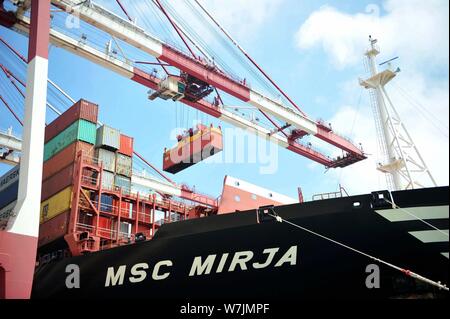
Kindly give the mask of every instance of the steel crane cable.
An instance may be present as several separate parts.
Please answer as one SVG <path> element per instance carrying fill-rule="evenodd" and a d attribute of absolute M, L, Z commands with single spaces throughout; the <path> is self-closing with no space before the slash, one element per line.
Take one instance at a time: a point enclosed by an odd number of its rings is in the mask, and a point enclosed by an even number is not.
<path fill-rule="evenodd" d="M 15 89 L 11 90 L 11 89 L 8 85 L 9 80 L 7 80 L 8 82 L 2 80 L 1 82 L 0 80 L 0 87 L 2 94 L 5 99 L 6 100 L 10 102 L 10 106 L 13 110 L 20 118 L 24 118 L 24 112 L 23 107 L 19 107 L 24 103 L 23 99 L 19 98 L 17 93 L 15 94 L 11 91 L 15 91 Z"/>
<path fill-rule="evenodd" d="M 341 247 L 354 252 L 358 254 L 366 257 L 376 262 L 378 262 L 384 265 L 401 272 L 405 275 L 439 288 L 444 290 L 448 292 L 449 288 L 445 285 L 420 275 L 409 270 L 395 265 L 350 246 L 326 236 L 302 226 L 295 223 L 289 221 L 283 218 L 276 213 L 274 208 L 271 208 L 272 213 L 267 214 L 280 223 L 284 223 L 298 229 L 337 245 Z"/>
<path fill-rule="evenodd" d="M 26 72 L 25 68 L 21 68 L 20 66 L 25 66 L 25 63 L 19 58 L 14 54 L 10 53 L 10 51 L 6 51 L 0 50 L 0 60 L 2 64 L 10 70 L 13 74 L 17 75 L 21 78 L 25 78 L 26 76 Z M 10 56 L 12 55 L 13 57 Z"/>
<path fill-rule="evenodd" d="M 211 48 L 203 38 L 203 37 L 199 35 L 191 25 L 191 24 L 186 22 L 186 21 L 182 16 L 177 13 L 177 10 L 172 7 L 170 3 L 163 1 L 167 10 L 178 24 L 182 26 L 186 31 L 208 54 L 210 56 L 214 58 L 214 62 L 228 73 L 233 75 L 232 70 L 222 58 L 214 52 Z"/>
<path fill-rule="evenodd" d="M 153 28 L 148 15 L 147 12 L 151 12 L 154 17 L 156 17 L 156 20 L 158 23 L 162 32 L 163 32 L 165 36 L 164 40 L 168 42 L 172 42 L 176 43 L 177 39 L 171 30 L 166 24 L 162 14 L 157 7 L 155 7 L 153 3 L 149 1 L 141 1 L 140 3 L 144 6 L 143 10 L 138 8 L 137 5 L 134 7 L 135 13 L 143 22 L 147 30 Z"/>
<path fill-rule="evenodd" d="M 23 101 L 19 101 L 21 100 L 16 96 L 12 95 L 11 90 L 11 89 L 7 87 L 6 83 L 2 82 L 1 80 L 0 87 L 2 94 L 6 100 L 11 102 L 10 104 L 15 113 L 20 117 L 23 118 L 24 114 L 24 110 L 19 105 L 23 105 Z"/>
<path fill-rule="evenodd" d="M 444 128 L 448 131 L 449 127 L 445 124 L 438 118 L 432 113 L 428 111 L 426 107 L 424 107 L 421 103 L 417 101 L 410 95 L 401 87 L 395 84 L 394 85 L 398 90 L 401 95 L 414 107 L 420 112 L 421 112 L 425 119 L 426 119 L 430 122 L 437 127 L 439 127 L 434 123 L 437 122 Z"/>
<path fill-rule="evenodd" d="M 271 86 L 269 86 L 265 79 L 259 74 L 249 62 L 249 61 L 242 56 L 240 52 L 237 52 L 236 48 L 230 44 L 230 43 L 218 29 L 194 6 L 190 1 L 184 0 L 190 8 L 196 15 L 201 22 L 211 31 L 217 39 L 219 39 L 221 44 L 234 59 L 239 62 L 242 68 L 254 76 L 255 79 L 268 90 L 272 94 L 275 92 Z"/>
<path fill-rule="evenodd" d="M 165 7 L 168 12 L 178 25 L 181 25 L 184 29 L 189 34 L 190 38 L 194 38 L 195 42 L 200 45 L 200 47 L 210 56 L 216 55 L 211 51 L 209 47 L 203 39 L 202 37 L 198 36 L 194 29 L 190 27 L 190 24 L 185 22 L 185 21 L 182 17 L 178 15 L 177 11 L 173 9 L 169 3 L 165 3 Z M 217 64 L 228 73 L 231 69 L 226 64 L 223 60 L 217 58 Z M 154 5 L 159 9 L 158 4 L 153 0 Z M 191 40 L 188 41 L 192 42 Z"/>
<path fill-rule="evenodd" d="M 418 111 L 422 117 L 426 120 L 436 129 L 447 138 L 449 137 L 449 127 L 433 114 L 427 110 L 428 109 L 410 95 L 409 96 L 408 92 L 401 87 L 394 83 L 393 82 L 393 86 L 397 89 L 396 91 L 410 104 Z"/>
<path fill-rule="evenodd" d="M 280 98 L 284 101 L 286 105 L 289 105 L 284 97 L 282 97 L 278 91 L 273 88 L 273 86 L 268 83 L 266 78 L 263 77 L 260 72 L 256 70 L 254 65 L 251 64 L 249 60 L 244 57 L 240 51 L 238 52 L 235 46 L 232 45 L 225 37 L 207 18 L 188 0 L 184 0 L 188 5 L 194 13 L 203 20 L 203 24 L 209 28 L 215 34 L 218 39 L 221 39 L 221 43 L 225 48 L 241 65 L 246 71 L 253 75 L 257 82 L 269 93 L 275 98 Z"/>
<path fill-rule="evenodd" d="M 406 97 L 410 100 L 412 104 L 415 104 L 418 108 L 422 109 L 422 110 L 436 121 L 438 122 L 448 130 L 449 129 L 448 125 L 444 124 L 441 120 L 432 113 L 428 111 L 428 108 L 422 105 L 417 99 L 413 97 L 404 89 L 400 86 L 394 83 L 394 87 L 395 86 L 400 89 L 401 93 L 402 91 Z"/>
<path fill-rule="evenodd" d="M 8 67 L 9 71 L 11 71 L 14 75 L 20 79 L 22 83 L 26 82 L 20 78 L 26 78 L 25 72 L 26 66 L 26 65 L 24 61 L 20 59 L 14 54 L 12 54 L 15 57 L 19 60 L 18 63 L 13 63 L 14 67 L 16 70 L 14 72 L 9 69 L 9 65 Z M 58 104 L 63 103 L 67 103 L 66 101 L 61 98 L 60 94 L 53 86 L 49 86 L 48 89 L 49 94 L 48 101 L 49 101 L 51 97 L 56 98 L 54 99 L 58 100 Z M 19 97 L 20 101 L 24 97 L 19 93 L 15 87 L 14 87 L 13 91 L 15 91 Z M 14 79 L 8 79 L 8 82 L 13 81 L 17 84 L 20 83 Z M 6 59 L 9 60 L 12 58 L 10 58 L 11 54 L 6 54 Z M 22 105 L 23 101 L 21 101 L 16 105 Z M 5 55 L 2 51 L 1 53 L 3 59 Z M 18 102 L 17 100 L 14 102 Z"/>
<path fill-rule="evenodd" d="M 165 9 L 171 14 L 173 19 L 177 20 L 177 18 L 180 25 L 184 25 L 184 29 L 189 30 L 191 30 L 190 33 L 194 34 L 194 37 L 198 38 L 200 43 L 202 38 L 202 37 L 198 36 L 196 32 L 189 26 L 191 25 L 187 23 L 186 24 L 184 19 L 178 16 L 176 12 L 170 5 L 166 4 L 167 8 Z M 206 19 L 197 12 L 198 11 L 192 10 L 191 6 L 191 11 L 193 11 L 197 16 L 198 20 L 204 20 Z M 216 35 L 220 39 L 222 39 L 222 41 L 225 45 L 225 47 L 229 46 L 229 45 L 228 41 L 224 42 L 223 36 L 220 33 Z M 243 58 L 241 56 L 237 56 L 235 51 L 230 51 L 235 54 L 235 59 L 239 60 L 239 58 Z M 208 20 L 205 24 L 211 28 L 212 28 Z M 208 45 L 204 45 L 208 48 L 206 49 L 211 52 Z M 214 30 L 217 34 L 217 30 L 213 29 L 213 32 Z M 209 53 L 209 55 L 215 55 L 210 53 Z M 234 50 L 234 47 L 230 49 Z M 230 68 L 227 65 L 226 68 Z M 193 45 L 197 46 L 196 44 Z M 246 114 L 241 114 L 244 115 Z"/>
<path fill-rule="evenodd" d="M 0 83 L 3 87 L 5 92 L 5 95 L 9 97 L 16 105 L 22 105 L 24 101 L 23 100 L 23 96 L 19 93 L 15 87 L 11 88 L 12 84 L 12 80 L 7 77 L 2 70 L 0 73 L 4 79 L 5 80 L 0 81 Z"/>
<path fill-rule="evenodd" d="M 360 109 L 362 104 L 363 88 L 361 88 L 356 108 L 355 114 L 353 119 L 351 128 L 349 136 L 352 139 L 354 139 L 354 132 L 357 121 L 358 117 L 359 119 Z M 338 187 L 340 187 L 344 173 L 344 169 L 340 169 L 339 177 L 338 182 Z"/>
<path fill-rule="evenodd" d="M 275 97 L 279 97 L 279 95 L 275 93 L 272 87 L 262 78 L 260 74 L 255 71 L 248 61 L 241 56 L 229 42 L 224 39 L 223 35 L 217 31 L 205 17 L 200 13 L 190 2 L 186 1 L 185 2 L 190 9 L 198 18 L 199 22 L 203 21 L 203 25 L 208 29 L 209 29 L 215 38 L 221 40 L 222 45 L 230 54 L 233 58 L 241 64 L 246 71 L 253 75 L 262 86 Z M 193 38 L 198 42 L 202 43 L 209 55 L 213 56 L 220 66 L 225 70 L 233 77 L 238 78 L 231 70 L 231 68 L 222 59 L 218 58 L 220 55 L 215 54 L 213 50 L 202 39 L 194 29 L 190 27 L 190 23 L 186 23 L 184 19 L 177 14 L 175 9 L 166 1 L 164 1 L 166 9 L 184 29 L 186 29 Z"/>

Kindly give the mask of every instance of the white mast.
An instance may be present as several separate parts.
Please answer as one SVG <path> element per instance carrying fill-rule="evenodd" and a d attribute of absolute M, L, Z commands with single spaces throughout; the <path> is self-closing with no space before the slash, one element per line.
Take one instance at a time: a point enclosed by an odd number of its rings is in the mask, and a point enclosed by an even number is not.
<path fill-rule="evenodd" d="M 390 190 L 400 190 L 420 188 L 425 187 L 422 183 L 428 180 L 432 186 L 437 186 L 435 181 L 400 117 L 385 89 L 385 85 L 391 81 L 396 76 L 399 70 L 395 71 L 388 69 L 378 73 L 376 58 L 380 51 L 377 45 L 377 40 L 369 36 L 370 47 L 365 54 L 370 72 L 370 78 L 364 80 L 360 80 L 360 84 L 370 91 L 370 97 L 376 126 L 378 147 L 380 151 L 380 156 L 377 169 L 386 174 L 387 185 Z"/>

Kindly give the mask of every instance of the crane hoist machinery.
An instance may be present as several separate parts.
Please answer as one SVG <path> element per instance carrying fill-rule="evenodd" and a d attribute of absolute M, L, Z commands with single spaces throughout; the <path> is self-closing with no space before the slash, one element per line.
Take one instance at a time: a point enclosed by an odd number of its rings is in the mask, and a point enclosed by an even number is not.
<path fill-rule="evenodd" d="M 165 100 L 169 100 L 170 99 L 174 101 L 178 101 L 184 98 L 186 90 L 186 85 L 179 77 L 175 76 L 168 76 L 158 84 L 158 91 L 150 91 L 149 99 L 153 101 L 158 98 Z"/>
<path fill-rule="evenodd" d="M 182 71 L 180 76 L 169 75 L 158 84 L 158 91 L 149 90 L 149 99 L 153 101 L 158 98 L 165 100 L 179 101 L 183 99 L 190 102 L 197 102 L 203 99 L 209 95 L 214 91 L 214 88 L 207 83 L 195 77 Z"/>
<path fill-rule="evenodd" d="M 223 149 L 223 139 L 222 130 L 220 126 L 216 128 L 211 125 L 208 127 L 199 123 L 197 126 L 186 131 L 184 135 L 179 135 L 177 138 L 178 142 L 176 146 L 170 149 L 165 149 L 163 156 L 163 170 L 170 173 L 175 174 L 192 166 L 222 151 Z"/>

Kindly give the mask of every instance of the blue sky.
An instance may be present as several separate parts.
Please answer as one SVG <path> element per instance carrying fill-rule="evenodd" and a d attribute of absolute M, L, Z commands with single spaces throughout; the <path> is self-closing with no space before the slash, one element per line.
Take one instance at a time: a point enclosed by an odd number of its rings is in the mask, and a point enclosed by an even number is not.
<path fill-rule="evenodd" d="M 380 46 L 384 49 L 381 60 L 400 55 L 399 65 L 403 71 L 397 81 L 399 86 L 412 93 L 414 99 L 441 120 L 444 134 L 434 130 L 436 123 L 428 124 L 393 92 L 393 97 L 408 126 L 414 128 L 413 134 L 419 147 L 424 150 L 425 156 L 440 185 L 448 184 L 448 2 L 435 0 L 427 2 L 402 0 L 374 1 L 258 0 L 238 1 L 213 0 L 204 3 L 239 41 L 242 45 L 312 118 L 323 118 L 332 122 L 335 130 L 349 134 L 356 142 L 362 142 L 366 150 L 376 157 L 375 137 L 367 94 L 358 87 L 358 77 L 364 75 L 362 57 L 369 32 L 380 39 Z M 49 77 L 76 99 L 84 98 L 100 104 L 100 120 L 119 129 L 124 133 L 135 137 L 135 148 L 151 162 L 162 167 L 162 150 L 174 144 L 171 134 L 182 112 L 193 119 L 197 117 L 196 111 L 170 102 L 148 100 L 146 88 L 56 47 L 51 47 Z M 295 154 L 280 148 L 278 152 L 278 165 L 275 174 L 260 174 L 260 164 L 223 164 L 205 163 L 199 164 L 171 178 L 178 182 L 196 186 L 196 190 L 216 196 L 220 195 L 224 176 L 230 175 L 296 198 L 297 187 L 301 186 L 308 200 L 315 193 L 335 191 L 340 183 L 354 194 L 385 187 L 382 178 L 375 170 L 375 158 L 344 170 L 325 172 L 323 168 Z M 27 44 L 25 38 L 1 27 L 0 34 L 25 54 Z M 0 110 L 0 128 L 12 126 L 17 133 L 21 129 L 1 105 Z M 202 117 L 208 122 L 227 125 Z M 0 165 L 0 174 L 8 168 Z M 48 121 L 55 116 L 49 111 Z M 413 30 L 416 21 L 422 21 Z M 408 16 L 399 13 L 408 12 Z"/>

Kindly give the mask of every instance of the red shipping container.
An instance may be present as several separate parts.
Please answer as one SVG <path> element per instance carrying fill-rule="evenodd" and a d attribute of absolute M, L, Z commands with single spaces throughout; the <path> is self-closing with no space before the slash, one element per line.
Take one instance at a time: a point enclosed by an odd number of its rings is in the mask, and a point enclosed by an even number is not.
<path fill-rule="evenodd" d="M 71 164 L 73 164 L 79 151 L 84 151 L 88 156 L 93 157 L 94 149 L 93 145 L 80 141 L 78 141 L 73 143 L 57 154 L 43 164 L 43 181 L 65 168 Z"/>
<path fill-rule="evenodd" d="M 45 143 L 46 143 L 60 133 L 69 126 L 76 121 L 80 119 L 83 119 L 93 123 L 97 123 L 98 115 L 98 105 L 95 104 L 82 99 L 81 99 L 47 126 L 45 130 Z"/>
<path fill-rule="evenodd" d="M 113 223 L 111 218 L 100 216 L 99 219 L 99 236 L 103 237 L 104 238 L 111 239 L 115 238 L 115 229 L 113 229 Z"/>
<path fill-rule="evenodd" d="M 70 165 L 64 168 L 60 171 L 50 177 L 42 183 L 41 201 L 44 201 L 57 193 L 70 186 L 73 185 L 74 164 L 70 164 Z"/>
<path fill-rule="evenodd" d="M 62 237 L 67 234 L 70 212 L 69 210 L 41 224 L 39 229 L 39 233 L 38 246 L 40 247 L 49 243 L 57 239 Z"/>
<path fill-rule="evenodd" d="M 120 137 L 120 147 L 118 152 L 124 155 L 126 155 L 132 157 L 133 155 L 133 149 L 134 139 L 131 137 L 126 136 L 121 134 Z"/>

